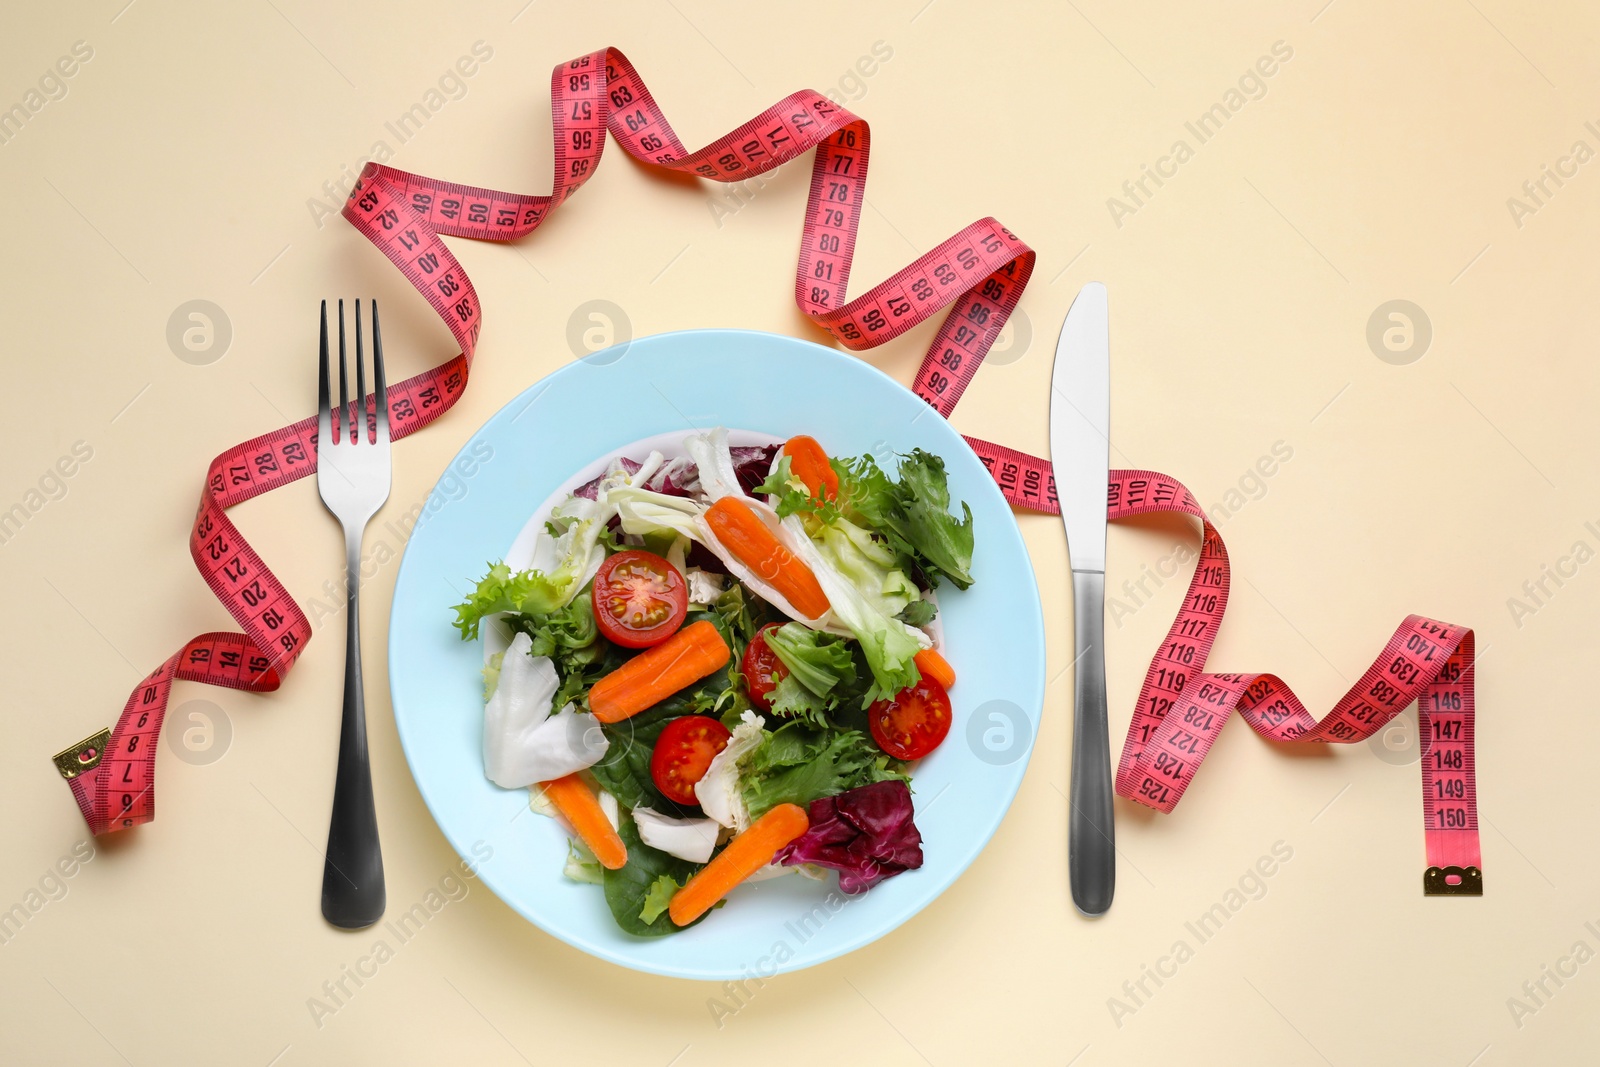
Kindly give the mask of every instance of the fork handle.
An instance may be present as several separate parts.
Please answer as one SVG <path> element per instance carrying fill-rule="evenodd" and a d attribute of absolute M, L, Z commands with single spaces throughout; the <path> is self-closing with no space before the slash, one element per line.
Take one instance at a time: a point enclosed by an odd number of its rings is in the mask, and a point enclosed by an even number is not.
<path fill-rule="evenodd" d="M 346 523 L 347 571 L 347 636 L 343 706 L 334 796 L 326 851 L 321 903 L 324 919 L 336 926 L 358 930 L 376 923 L 385 910 L 386 895 L 367 744 L 361 662 L 359 610 L 361 526 Z"/>

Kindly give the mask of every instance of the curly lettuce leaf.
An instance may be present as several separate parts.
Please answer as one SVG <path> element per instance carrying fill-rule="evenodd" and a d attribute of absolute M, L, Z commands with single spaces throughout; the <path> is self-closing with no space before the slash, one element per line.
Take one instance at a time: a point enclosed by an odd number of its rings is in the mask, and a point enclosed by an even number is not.
<path fill-rule="evenodd" d="M 831 463 L 840 478 L 840 507 L 845 517 L 879 534 L 894 553 L 900 569 L 925 579 L 925 587 L 933 587 L 942 577 L 964 590 L 973 582 L 970 570 L 974 543 L 970 507 L 963 502 L 961 520 L 951 514 L 947 478 L 942 458 L 916 448 L 899 459 L 899 481 L 891 480 L 870 455 Z"/>
<path fill-rule="evenodd" d="M 752 495 L 766 495 L 772 498 L 771 503 L 780 518 L 793 514 L 799 514 L 820 523 L 831 522 L 842 516 L 842 510 L 820 489 L 813 495 L 802 480 L 792 474 L 790 456 L 783 455 L 766 479 L 752 489 Z"/>
<path fill-rule="evenodd" d="M 774 730 L 741 763 L 740 791 L 753 820 L 780 803 L 793 803 L 805 807 L 813 801 L 862 785 L 892 779 L 907 780 L 903 766 L 880 751 L 866 735 L 854 730 L 820 729 L 809 723 L 794 721 Z"/>
<path fill-rule="evenodd" d="M 795 675 L 791 674 L 783 677 L 768 695 L 769 704 L 772 715 L 786 719 L 800 719 L 820 727 L 829 725 L 828 709 L 831 702 L 814 693 L 799 682 Z"/>
<path fill-rule="evenodd" d="M 728 642 L 736 660 L 755 633 L 770 618 L 771 610 L 762 600 L 748 596 L 743 584 L 730 580 L 709 605 L 710 614 L 715 616 L 713 621 Z"/>
<path fill-rule="evenodd" d="M 488 572 L 461 604 L 454 606 L 457 617 L 454 624 L 461 632 L 464 640 L 477 639 L 482 619 L 503 612 L 521 612 L 526 605 L 552 598 L 553 588 L 545 576 L 536 571 L 526 570 L 514 574 L 503 561 L 489 565 Z"/>
<path fill-rule="evenodd" d="M 598 631 L 591 598 L 585 596 L 576 598 L 566 606 L 544 614 L 518 614 L 507 621 L 513 630 L 527 633 L 531 640 L 531 655 L 556 656 L 560 649 L 573 650 L 587 648 L 597 639 Z"/>

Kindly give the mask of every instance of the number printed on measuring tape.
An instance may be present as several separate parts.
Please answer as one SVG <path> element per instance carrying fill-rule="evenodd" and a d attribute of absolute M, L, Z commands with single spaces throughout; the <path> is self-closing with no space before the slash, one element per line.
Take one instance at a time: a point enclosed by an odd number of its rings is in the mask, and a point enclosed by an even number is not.
<path fill-rule="evenodd" d="M 795 284 L 795 301 L 812 320 L 852 351 L 880 345 L 949 307 L 914 383 L 917 392 L 944 416 L 950 413 L 1020 298 L 1033 270 L 1035 253 L 993 218 L 979 219 L 859 297 L 849 299 L 847 289 L 864 199 L 871 137 L 866 121 L 809 89 L 794 93 L 698 152 L 687 151 L 630 62 L 616 49 L 604 49 L 557 66 L 551 76 L 555 179 L 549 196 L 515 194 L 432 179 L 376 164 L 367 164 L 342 213 L 395 264 L 442 318 L 460 346 L 459 356 L 388 389 L 392 436 L 397 439 L 421 429 L 451 407 L 463 392 L 482 324 L 482 308 L 472 282 L 441 236 L 508 242 L 529 234 L 595 173 L 609 132 L 634 159 L 679 172 L 729 183 L 762 174 L 811 150 L 815 152 Z M 115 726 L 55 756 L 93 833 L 99 834 L 148 822 L 155 814 L 155 749 L 173 681 L 186 680 L 261 692 L 275 690 L 312 637 L 308 619 L 226 515 L 228 508 L 314 472 L 318 450 L 313 418 L 230 448 L 212 461 L 189 542 L 195 565 L 244 632 L 204 634 L 190 641 L 135 688 Z"/>

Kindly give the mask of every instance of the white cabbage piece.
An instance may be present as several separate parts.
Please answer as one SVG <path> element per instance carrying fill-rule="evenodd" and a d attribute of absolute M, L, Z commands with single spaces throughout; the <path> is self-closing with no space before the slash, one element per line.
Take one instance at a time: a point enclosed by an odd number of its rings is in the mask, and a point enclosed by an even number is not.
<path fill-rule="evenodd" d="M 689 602 L 693 604 L 708 605 L 714 602 L 724 589 L 724 576 L 706 571 L 700 568 L 690 567 L 684 572 L 687 584 Z"/>
<path fill-rule="evenodd" d="M 568 846 L 568 856 L 562 872 L 567 878 L 579 883 L 603 885 L 603 868 L 590 850 L 579 840 L 569 837 Z"/>
<path fill-rule="evenodd" d="M 535 538 L 528 567 L 543 576 L 524 609 L 535 612 L 550 612 L 565 606 L 591 581 L 605 557 L 607 551 L 600 543 L 600 535 L 612 518 L 618 514 L 618 502 L 612 494 L 636 489 L 655 476 L 665 462 L 660 452 L 652 452 L 638 469 L 630 473 L 619 458 L 613 459 L 597 485 L 595 499 L 571 495 L 551 510 L 548 521 L 555 533 L 543 528 Z M 626 533 L 644 533 L 647 529 L 625 530 Z"/>
<path fill-rule="evenodd" d="M 529 785 L 530 800 L 529 804 L 530 810 L 537 814 L 552 818 L 559 818 L 559 812 L 544 791 L 540 782 Z"/>
<path fill-rule="evenodd" d="M 704 511 L 706 505 L 692 498 L 666 495 L 634 485 L 612 487 L 606 494 L 607 502 L 620 518 L 623 532 L 638 536 L 667 533 L 693 540 L 699 540 L 700 534 L 694 519 Z"/>
<path fill-rule="evenodd" d="M 687 556 L 690 546 L 690 538 L 680 535 L 675 537 L 664 556 L 671 565 L 687 578 Z"/>
<path fill-rule="evenodd" d="M 565 606 L 594 576 L 606 554 L 603 546 L 599 544 L 599 535 L 609 519 L 610 511 L 596 501 L 576 496 L 571 496 L 551 510 L 548 522 L 559 532 L 554 535 L 543 529 L 535 539 L 528 567 L 543 576 L 527 609 L 539 612 L 553 611 Z"/>
<path fill-rule="evenodd" d="M 486 777 L 503 788 L 520 788 L 559 778 L 599 762 L 610 746 L 592 713 L 579 713 L 571 703 L 553 716 L 550 703 L 560 682 L 550 658 L 530 656 L 531 639 L 521 632 L 513 640 L 502 663 L 498 685 L 485 707 L 483 750 Z"/>
<path fill-rule="evenodd" d="M 695 785 L 695 795 L 706 816 L 722 825 L 741 833 L 751 822 L 739 785 L 739 761 L 761 744 L 766 734 L 762 720 L 752 710 L 746 710 L 741 717 L 741 722 L 733 730 L 728 744 L 713 758 L 704 775 Z"/>
<path fill-rule="evenodd" d="M 685 440 L 684 447 L 696 465 L 701 491 L 713 502 L 725 496 L 736 496 L 742 499 L 748 499 L 738 481 L 728 444 L 726 428 L 719 426 L 707 432 L 693 435 Z"/>
<path fill-rule="evenodd" d="M 675 818 L 660 813 L 651 808 L 642 806 L 632 809 L 632 815 L 641 840 L 644 844 L 690 862 L 705 863 L 711 858 L 721 829 L 720 824 L 710 818 Z"/>
<path fill-rule="evenodd" d="M 618 801 L 614 794 L 601 787 L 597 793 L 597 802 L 614 830 L 619 829 L 620 825 L 620 815 Z"/>

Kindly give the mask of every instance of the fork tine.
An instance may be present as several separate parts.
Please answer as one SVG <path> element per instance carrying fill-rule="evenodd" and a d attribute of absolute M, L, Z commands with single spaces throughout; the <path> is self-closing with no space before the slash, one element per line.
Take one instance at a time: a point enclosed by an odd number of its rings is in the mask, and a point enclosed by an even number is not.
<path fill-rule="evenodd" d="M 374 373 L 377 422 L 376 439 L 379 444 L 387 444 L 389 440 L 389 414 L 386 398 L 386 384 L 378 312 L 376 301 L 372 299 L 371 306 L 373 339 L 374 343 Z"/>
<path fill-rule="evenodd" d="M 367 443 L 367 414 L 365 374 L 365 359 L 360 301 L 357 297 L 354 307 L 355 338 L 356 344 L 356 368 L 357 388 L 355 398 L 354 424 L 357 428 L 355 439 L 362 443 Z"/>
<path fill-rule="evenodd" d="M 338 301 L 339 321 L 339 378 L 340 390 L 339 413 L 341 426 L 340 441 L 353 441 L 353 430 L 349 418 L 349 406 L 346 361 L 346 342 L 344 308 L 342 298 Z"/>
<path fill-rule="evenodd" d="M 317 426 L 318 444 L 325 445 L 331 442 L 331 418 L 329 372 L 329 345 L 327 307 L 327 302 L 323 299 L 321 306 L 318 388 L 319 404 Z"/>

